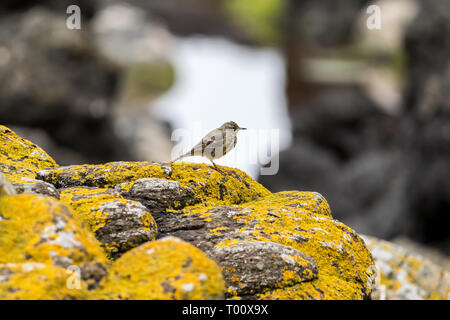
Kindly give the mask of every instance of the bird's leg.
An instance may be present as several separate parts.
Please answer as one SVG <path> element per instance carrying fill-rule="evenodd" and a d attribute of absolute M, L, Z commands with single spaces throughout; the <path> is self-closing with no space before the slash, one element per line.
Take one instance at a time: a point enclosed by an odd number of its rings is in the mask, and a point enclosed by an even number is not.
<path fill-rule="evenodd" d="M 210 159 L 210 160 L 212 163 L 215 169 L 223 175 L 225 175 L 223 171 L 219 169 L 217 165 L 215 164 L 213 160 Z"/>

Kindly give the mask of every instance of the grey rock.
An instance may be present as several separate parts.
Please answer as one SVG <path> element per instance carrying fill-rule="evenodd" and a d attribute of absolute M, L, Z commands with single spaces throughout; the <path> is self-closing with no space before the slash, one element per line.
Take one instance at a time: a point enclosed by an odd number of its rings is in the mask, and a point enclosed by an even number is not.
<path fill-rule="evenodd" d="M 310 281 L 318 277 L 318 270 L 315 261 L 310 257 L 299 251 L 287 246 L 272 242 L 252 241 L 240 241 L 230 246 L 224 247 L 214 248 L 211 253 L 216 261 L 223 269 L 224 278 L 230 290 L 235 290 L 238 295 L 250 295 L 256 292 L 261 292 L 265 289 L 270 289 L 290 284 L 283 283 L 284 277 L 284 272 L 290 271 L 300 278 L 292 280 L 292 284 L 304 281 Z M 239 281 L 234 281 L 234 277 L 238 277 Z"/>
<path fill-rule="evenodd" d="M 430 298 L 448 300 L 450 287 L 450 272 L 437 265 L 426 258 L 397 244 L 368 236 L 362 236 L 373 256 L 377 270 L 376 290 L 372 293 L 372 299 L 401 300 L 421 300 Z"/>
<path fill-rule="evenodd" d="M 145 205 L 153 213 L 163 213 L 167 208 L 180 209 L 188 205 L 195 203 L 194 193 L 189 189 L 183 188 L 178 181 L 173 181 L 164 179 L 150 178 L 143 178 L 135 181 L 128 193 L 124 193 L 124 197 L 138 201 Z"/>
<path fill-rule="evenodd" d="M 12 184 L 8 181 L 4 175 L 0 173 L 0 196 L 7 195 L 12 195 L 16 194 L 16 191 Z"/>
<path fill-rule="evenodd" d="M 59 199 L 59 192 L 52 184 L 39 180 L 24 177 L 21 179 L 27 182 L 25 183 L 15 183 L 13 184 L 18 194 L 25 193 L 40 194 L 45 195 Z"/>
<path fill-rule="evenodd" d="M 130 200 L 124 199 L 117 190 L 88 187 L 79 187 L 77 188 L 67 188 L 61 190 L 61 197 L 71 205 L 73 210 L 87 223 L 110 257 L 115 259 L 121 256 L 125 252 L 147 241 L 155 240 L 158 230 L 156 223 L 148 209 L 138 202 Z"/>
<path fill-rule="evenodd" d="M 145 242 L 155 238 L 157 231 L 156 223 L 149 228 L 144 227 L 143 222 L 146 215 L 149 215 L 148 211 L 144 206 L 137 202 L 116 200 L 117 201 L 104 202 L 94 210 L 99 210 L 108 217 L 104 226 L 95 231 L 96 237 L 101 243 L 117 247 L 111 251 L 112 256 L 117 258 L 121 254 Z"/>

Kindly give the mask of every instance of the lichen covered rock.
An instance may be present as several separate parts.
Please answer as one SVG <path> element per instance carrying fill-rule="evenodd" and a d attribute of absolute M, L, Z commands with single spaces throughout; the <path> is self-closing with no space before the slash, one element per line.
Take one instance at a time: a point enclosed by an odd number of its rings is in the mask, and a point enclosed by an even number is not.
<path fill-rule="evenodd" d="M 160 225 L 160 234 L 175 236 L 190 242 L 204 251 L 223 268 L 227 285 L 227 297 L 235 297 L 269 299 L 367 299 L 370 295 L 375 275 L 371 256 L 362 239 L 351 229 L 331 217 L 330 209 L 325 199 L 319 193 L 291 191 L 274 194 L 252 201 L 238 205 L 210 207 L 192 206 L 181 210 L 168 213 Z M 271 277 L 248 266 L 250 260 L 256 263 L 261 262 L 261 266 L 271 266 Z M 266 257 L 276 251 L 278 255 L 272 256 L 272 262 Z M 252 274 L 249 278 L 248 267 L 252 269 Z"/>
<path fill-rule="evenodd" d="M 297 250 L 291 248 L 271 241 L 234 241 L 225 246 L 216 246 L 213 251 L 212 255 L 217 262 L 221 265 L 225 279 L 229 286 L 228 290 L 242 296 L 255 294 L 257 292 L 262 292 L 266 289 L 281 288 L 301 282 L 306 281 L 310 281 L 318 277 L 318 270 L 315 261 L 310 257 Z"/>
<path fill-rule="evenodd" d="M 0 252 L 0 264 L 8 269 L 11 264 L 18 264 L 22 265 L 33 264 L 43 265 L 43 268 L 37 268 L 37 273 L 32 273 L 38 277 L 39 272 L 49 272 L 55 268 L 60 268 L 65 272 L 67 267 L 74 266 L 86 270 L 90 270 L 90 277 L 84 277 L 83 271 L 80 273 L 86 287 L 93 288 L 105 273 L 106 263 L 106 258 L 98 243 L 90 231 L 74 218 L 68 208 L 54 199 L 32 194 L 20 194 L 22 195 L 4 196 L 0 197 Z M 28 279 L 24 273 L 19 273 L 23 268 L 12 267 L 11 272 L 20 274 L 19 279 Z M 0 291 L 7 290 L 10 285 L 15 285 L 8 282 L 2 284 Z M 25 280 L 23 286 L 29 285 Z M 8 295 L 3 291 L 0 295 Z M 17 286 L 22 285 L 17 282 Z"/>
<path fill-rule="evenodd" d="M 8 299 L 29 300 L 54 299 L 56 300 L 69 299 L 84 299 L 88 297 L 88 291 L 84 282 L 80 282 L 80 288 L 67 286 L 67 280 L 71 275 L 68 270 L 48 264 L 33 262 L 26 262 L 24 263 L 0 263 L 0 300 Z"/>
<path fill-rule="evenodd" d="M 364 242 L 353 230 L 333 218 L 328 203 L 320 194 L 313 192 L 288 191 L 273 194 L 240 170 L 221 166 L 222 174 L 205 164 L 133 162 L 114 162 L 103 164 L 59 167 L 42 151 L 3 128 L 7 143 L 16 147 L 3 151 L 0 166 L 21 195 L 5 195 L 0 197 L 0 248 L 9 248 L 0 257 L 0 298 L 38 298 L 137 299 L 215 299 L 219 298 L 246 299 L 368 299 L 374 287 L 375 269 L 371 255 Z M 68 266 L 79 266 L 83 285 L 76 294 L 62 287 Z M 54 284 L 46 295 L 43 288 L 32 290 L 41 277 Z M 29 193 L 46 193 L 52 198 Z"/>
<path fill-rule="evenodd" d="M 195 200 L 205 206 L 213 204 L 237 204 L 253 200 L 264 195 L 270 195 L 269 191 L 240 170 L 223 167 L 223 171 L 227 172 L 226 177 L 209 166 L 197 164 L 134 162 L 113 162 L 102 165 L 78 165 L 46 169 L 38 172 L 37 177 L 42 180 L 53 184 L 58 188 L 63 188 L 79 186 L 100 187 L 114 187 L 121 184 L 120 190 L 128 191 L 136 180 L 146 178 L 164 179 L 170 181 L 177 181 L 181 188 L 194 195 Z"/>
<path fill-rule="evenodd" d="M 13 131 L 6 127 L 0 125 L 0 172 L 4 174 L 11 182 L 22 182 L 21 177 L 35 178 L 35 173 L 39 170 L 58 166 L 55 162 L 46 152 L 36 145 L 29 141 L 15 134 Z"/>
<path fill-rule="evenodd" d="M 65 203 L 71 206 L 75 214 L 85 221 L 102 245 L 109 257 L 116 258 L 122 253 L 143 243 L 155 239 L 158 231 L 156 223 L 151 214 L 141 203 L 125 199 L 116 191 L 112 189 L 102 188 L 78 187 L 80 188 L 70 188 L 61 190 L 61 200 Z"/>
<path fill-rule="evenodd" d="M 387 241 L 368 236 L 363 237 L 373 256 L 378 273 L 377 280 L 377 288 L 372 295 L 372 299 L 403 300 L 412 300 L 433 299 L 446 300 L 450 299 L 450 273 L 446 270 L 419 255 L 413 253 L 400 246 Z"/>
<path fill-rule="evenodd" d="M 22 177 L 20 182 L 13 183 L 13 186 L 18 194 L 23 193 L 39 194 L 59 199 L 59 191 L 51 184 L 40 180 L 27 178 L 28 177 Z"/>
<path fill-rule="evenodd" d="M 185 242 L 175 238 L 169 237 L 156 241 L 150 242 L 129 251 L 116 261 L 110 270 L 108 276 L 101 281 L 102 288 L 92 295 L 101 299 L 217 299 L 223 298 L 225 287 L 220 268 L 200 250 Z"/>

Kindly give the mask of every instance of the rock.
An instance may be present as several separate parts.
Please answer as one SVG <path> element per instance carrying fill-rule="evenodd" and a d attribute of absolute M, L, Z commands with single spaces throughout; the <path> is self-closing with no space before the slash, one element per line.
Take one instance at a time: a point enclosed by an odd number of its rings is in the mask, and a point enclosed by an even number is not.
<path fill-rule="evenodd" d="M 90 228 L 102 245 L 109 257 L 116 259 L 123 253 L 147 241 L 155 240 L 158 230 L 156 223 L 152 216 L 149 212 L 141 203 L 124 199 L 118 192 L 110 189 L 102 188 L 93 188 L 84 187 L 80 188 L 70 188 L 61 190 L 61 201 L 71 206 L 77 216 L 86 221 Z"/>
<path fill-rule="evenodd" d="M 38 291 L 34 297 L 31 292 L 27 293 L 28 287 L 33 281 L 41 276 L 47 277 L 56 281 L 54 285 L 62 285 L 62 273 L 67 280 L 68 274 L 66 268 L 80 268 L 80 275 L 83 280 L 81 286 L 85 289 L 91 289 L 96 287 L 98 282 L 106 272 L 106 258 L 94 236 L 76 219 L 72 215 L 70 210 L 55 199 L 31 194 L 20 194 L 22 195 L 6 196 L 0 197 L 0 229 L 4 231 L 0 235 L 0 247 L 2 254 L 0 258 L 1 269 L 3 273 L 18 272 L 16 285 L 7 281 L 1 284 L 0 296 L 5 295 L 10 298 L 14 297 L 14 292 L 8 288 L 16 286 L 23 288 L 24 294 L 34 298 L 39 298 L 42 293 L 42 289 L 33 289 Z M 28 283 L 28 273 L 20 273 L 27 265 L 32 267 L 29 271 L 37 266 L 38 270 L 30 275 L 30 283 Z M 47 297 L 63 297 L 68 292 L 63 289 L 60 296 L 57 294 L 58 286 L 55 291 L 49 292 Z M 90 272 L 90 278 L 83 274 L 83 270 L 92 269 L 92 265 L 97 265 L 94 273 Z M 11 264 L 17 264 L 22 267 L 10 269 Z M 62 269 L 53 274 L 55 268 Z"/>
<path fill-rule="evenodd" d="M 225 290 L 223 278 L 219 267 L 201 251 L 188 243 L 172 237 L 168 237 L 157 241 L 150 242 L 129 251 L 116 261 L 109 271 L 108 276 L 100 282 L 104 289 L 92 294 L 95 298 L 104 299 L 222 299 Z"/>
<path fill-rule="evenodd" d="M 21 178 L 25 177 L 33 179 L 35 176 L 35 172 L 41 169 L 57 166 L 56 162 L 43 150 L 39 147 L 31 142 L 17 135 L 7 127 L 0 125 L 0 171 L 12 182 L 23 182 Z"/>
<path fill-rule="evenodd" d="M 7 195 L 15 195 L 16 193 L 16 191 L 12 184 L 5 178 L 3 174 L 0 173 L 0 196 Z"/>
<path fill-rule="evenodd" d="M 42 194 L 59 199 L 59 193 L 53 185 L 34 178 L 38 170 L 45 168 L 58 166 L 54 160 L 42 149 L 33 143 L 18 136 L 15 132 L 4 126 L 0 126 L 0 171 L 6 178 L 12 182 L 12 186 L 17 193 L 27 193 Z"/>
<path fill-rule="evenodd" d="M 414 300 L 431 299 L 448 300 L 450 297 L 450 272 L 444 269 L 421 256 L 407 250 L 401 246 L 382 240 L 373 237 L 363 236 L 363 238 L 370 250 L 374 259 L 378 274 L 377 279 L 377 287 L 372 295 L 372 299 L 401 300 Z"/>
<path fill-rule="evenodd" d="M 19 126 L 43 129 L 55 144 L 76 151 L 91 161 L 111 161 L 116 158 L 127 159 L 131 158 L 126 145 L 117 137 L 110 117 L 111 99 L 117 88 L 119 69 L 105 61 L 104 57 L 99 53 L 91 40 L 92 36 L 87 19 L 82 21 L 82 29 L 74 31 L 66 28 L 66 7 L 53 11 L 43 7 L 37 7 L 3 16 L 0 25 L 0 41 L 2 45 L 3 58 L 1 64 L 2 72 L 0 76 L 0 97 L 2 104 L 0 111 L 0 122 Z M 86 4 L 81 7 L 83 18 L 87 18 L 87 10 L 93 6 Z"/>
<path fill-rule="evenodd" d="M 161 219 L 164 219 L 163 215 L 165 215 L 167 209 L 180 209 L 188 205 L 191 205 L 199 201 L 195 199 L 192 189 L 190 188 L 183 188 L 178 181 L 173 181 L 164 179 L 150 178 L 141 178 L 143 179 L 138 179 L 134 182 L 129 191 L 123 194 L 127 199 L 134 199 L 141 202 L 143 204 L 152 212 L 157 222 Z"/>
<path fill-rule="evenodd" d="M 450 2 L 443 0 L 434 1 L 419 1 L 420 9 L 418 14 L 407 30 L 404 42 L 408 60 L 408 81 L 404 100 L 405 112 L 402 129 L 403 141 L 408 153 L 408 200 L 409 219 L 415 222 L 407 236 L 415 241 L 441 249 L 446 255 L 450 255 L 450 234 L 447 229 L 450 224 L 450 217 L 447 213 L 450 209 L 450 180 L 445 178 L 450 174 L 450 70 L 450 46 L 448 40 L 450 36 Z"/>
<path fill-rule="evenodd" d="M 306 281 L 310 281 L 318 277 L 317 265 L 313 259 L 299 251 L 270 241 L 237 241 L 227 246 L 221 247 L 222 246 L 215 247 L 212 255 L 217 263 L 222 267 L 224 276 L 229 287 L 229 291 L 235 292 L 239 296 L 251 295 L 258 292 L 262 292 L 267 289 L 281 288 L 301 282 Z"/>
<path fill-rule="evenodd" d="M 166 163 L 134 162 L 113 162 L 102 165 L 75 165 L 40 171 L 37 175 L 38 179 L 54 184 L 58 188 L 64 188 L 78 186 L 101 187 L 113 187 L 121 184 L 121 189 L 127 190 L 126 182 L 129 189 L 136 180 L 143 178 L 152 178 L 178 181 L 181 187 L 193 193 L 195 201 L 200 201 L 206 204 L 218 203 L 225 204 L 236 204 L 253 200 L 261 196 L 270 194 L 270 192 L 243 172 L 239 170 L 224 167 L 225 176 L 209 166 L 198 164 L 185 165 L 181 163 L 174 163 L 170 165 Z"/>
<path fill-rule="evenodd" d="M 85 299 L 88 297 L 87 291 L 84 286 L 79 289 L 70 289 L 67 285 L 67 281 L 71 274 L 66 269 L 47 264 L 29 261 L 20 263 L 0 263 L 0 299 L 5 300 L 62 300 Z"/>
<path fill-rule="evenodd" d="M 328 203 L 320 193 L 293 191 L 272 193 L 240 170 L 221 166 L 224 175 L 204 164 L 174 163 L 126 162 L 122 161 L 96 165 L 79 165 L 45 168 L 35 173 L 35 167 L 28 168 L 36 178 L 57 188 L 62 202 L 50 198 L 28 194 L 0 197 L 1 224 L 13 224 L 4 230 L 20 228 L 13 217 L 25 217 L 26 230 L 21 230 L 33 245 L 20 241 L 17 230 L 12 240 L 9 231 L 0 236 L 0 244 L 13 247 L 0 260 L 0 264 L 32 262 L 62 268 L 78 265 L 86 292 L 81 291 L 76 298 L 86 295 L 90 299 L 213 299 L 217 298 L 248 299 L 368 299 L 374 287 L 375 269 L 371 255 L 364 242 L 353 230 L 333 218 Z M 103 254 L 100 243 L 106 251 L 111 263 L 105 267 Z M 5 268 L 3 279 L 18 270 Z M 64 224 L 59 217 L 59 211 L 68 213 Z M 43 223 L 49 219 L 54 219 L 54 226 Z M 59 246 L 68 245 L 67 251 L 60 252 Z M 26 281 L 26 274 L 18 273 L 21 281 Z M 61 202 L 72 207 L 73 218 L 69 210 Z M 46 272 L 44 268 L 37 268 L 36 272 Z M 23 199 L 9 202 L 4 199 Z M 8 244 L 3 244 L 4 239 L 8 239 Z M 21 172 L 16 172 L 22 180 Z M 86 235 L 86 240 L 78 234 Z"/>
<path fill-rule="evenodd" d="M 16 182 L 13 185 L 15 189 L 18 194 L 23 193 L 40 194 L 59 199 L 59 192 L 52 184 L 44 182 L 40 180 L 32 179 L 25 177 L 22 178 L 23 183 Z"/>
<path fill-rule="evenodd" d="M 223 268 L 227 287 L 227 297 L 237 297 L 267 299 L 363 299 L 369 296 L 374 275 L 372 259 L 362 240 L 354 231 L 331 217 L 330 209 L 325 199 L 319 194 L 311 192 L 297 192 L 293 191 L 274 194 L 238 205 L 209 207 L 192 206 L 176 212 L 167 213 L 159 224 L 161 236 L 174 236 L 190 242 L 205 252 Z M 270 281 L 262 270 L 255 271 L 249 262 L 264 261 L 260 267 L 271 265 L 271 276 Z M 275 249 L 280 255 L 269 260 L 263 258 Z M 261 250 L 255 254 L 258 245 Z M 249 269 L 253 272 L 250 278 Z"/>

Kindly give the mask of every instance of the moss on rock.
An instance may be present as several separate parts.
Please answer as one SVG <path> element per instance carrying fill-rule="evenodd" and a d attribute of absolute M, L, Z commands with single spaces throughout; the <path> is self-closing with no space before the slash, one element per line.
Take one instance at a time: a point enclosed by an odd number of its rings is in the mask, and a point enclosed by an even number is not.
<path fill-rule="evenodd" d="M 170 237 L 147 243 L 126 253 L 113 264 L 107 277 L 102 280 L 101 284 L 103 288 L 92 293 L 94 297 L 102 299 L 216 299 L 223 298 L 225 287 L 220 269 L 213 260 L 209 259 L 203 252 L 188 243 L 176 238 Z"/>

